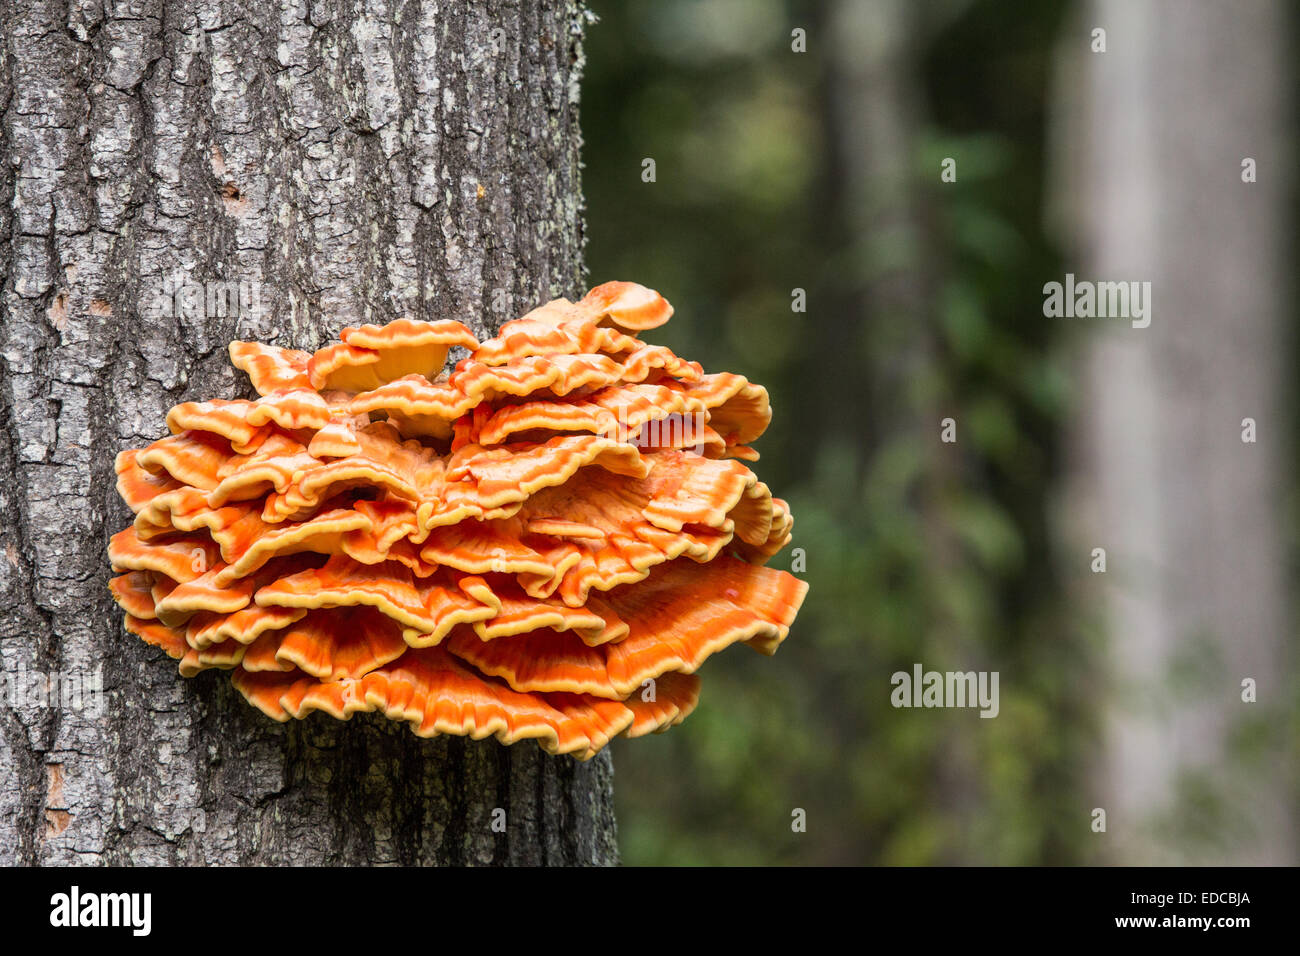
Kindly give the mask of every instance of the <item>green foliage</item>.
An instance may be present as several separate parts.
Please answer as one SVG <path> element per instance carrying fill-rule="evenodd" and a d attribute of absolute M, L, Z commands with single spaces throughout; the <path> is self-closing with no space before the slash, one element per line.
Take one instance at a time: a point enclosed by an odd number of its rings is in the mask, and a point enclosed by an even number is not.
<path fill-rule="evenodd" d="M 592 281 L 627 278 L 657 288 L 677 306 L 677 319 L 649 336 L 710 368 L 739 371 L 769 387 L 776 415 L 755 470 L 794 508 L 795 546 L 806 549 L 810 595 L 788 641 L 772 661 L 736 648 L 705 664 L 703 700 L 693 718 L 664 736 L 614 745 L 622 852 L 628 863 L 1063 863 L 1080 860 L 1087 831 L 1078 774 L 1089 725 L 1086 635 L 1070 622 L 1051 558 L 1046 515 L 1068 395 L 1052 327 L 1041 316 L 1042 277 L 1060 271 L 1040 228 L 1047 61 L 1061 6 L 978 3 L 941 27 L 915 23 L 917 55 L 904 64 L 925 101 L 908 159 L 918 216 L 860 232 L 848 214 L 832 101 L 838 81 L 826 57 L 826 4 L 638 1 L 593 4 L 602 21 L 590 30 L 583 110 Z M 895 710 L 889 702 L 890 675 L 919 662 L 932 669 L 1001 671 L 1001 717 L 983 721 L 974 710 Z M 939 443 L 939 420 L 950 414 L 960 421 L 956 445 Z M 940 160 L 960 156 L 958 183 L 939 183 Z M 809 53 L 790 52 L 790 29 L 807 28 Z M 793 288 L 807 290 L 807 313 L 790 311 Z M 640 181 L 644 157 L 656 159 L 657 183 Z M 795 808 L 807 810 L 807 833 L 790 830 Z M 872 291 L 896 281 L 906 293 L 892 298 Z M 790 568 L 789 548 L 772 564 Z"/>

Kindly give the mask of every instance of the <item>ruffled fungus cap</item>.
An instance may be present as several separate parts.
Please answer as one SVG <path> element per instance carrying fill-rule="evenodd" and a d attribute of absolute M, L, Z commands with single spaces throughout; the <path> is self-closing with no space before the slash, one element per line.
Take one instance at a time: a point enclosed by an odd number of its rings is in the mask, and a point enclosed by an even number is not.
<path fill-rule="evenodd" d="M 181 403 L 166 416 L 171 435 L 117 457 L 118 490 L 136 518 L 110 541 L 111 589 L 130 631 L 178 660 L 183 677 L 221 667 L 250 703 L 278 721 L 322 711 L 339 719 L 370 710 L 410 724 L 415 733 L 536 740 L 546 751 L 590 758 L 617 735 L 638 736 L 680 723 L 699 701 L 699 669 L 711 654 L 738 642 L 770 655 L 786 637 L 806 591 L 804 582 L 764 564 L 791 539 L 790 510 L 745 465 L 772 415 L 766 391 L 737 374 L 713 374 L 633 335 L 666 323 L 674 310 L 660 294 L 633 283 L 610 281 L 575 303 L 559 298 L 510 323 L 482 345 L 460 322 L 400 320 L 342 330 L 340 342 L 310 353 L 251 342 L 231 343 L 231 362 L 248 375 L 259 398 Z M 448 375 L 443 367 L 453 346 L 470 352 Z"/>

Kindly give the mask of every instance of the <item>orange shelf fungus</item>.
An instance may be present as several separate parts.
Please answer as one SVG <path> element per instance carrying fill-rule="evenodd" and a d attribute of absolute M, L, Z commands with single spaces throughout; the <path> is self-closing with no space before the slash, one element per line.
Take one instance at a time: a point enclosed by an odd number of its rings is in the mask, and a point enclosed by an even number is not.
<path fill-rule="evenodd" d="M 547 751 L 589 759 L 617 735 L 641 736 L 682 722 L 699 700 L 698 670 L 710 655 L 736 642 L 771 655 L 785 638 L 807 589 L 803 581 L 763 565 L 791 539 L 792 515 L 746 465 L 771 416 L 766 390 L 735 374 L 713 374 L 633 335 L 666 323 L 674 310 L 658 293 L 632 283 L 610 282 L 575 303 L 559 298 L 502 327 L 498 336 L 482 344 L 459 322 L 398 321 L 343 330 L 339 342 L 312 354 L 255 343 L 231 343 L 230 361 L 250 377 L 259 399 L 183 402 L 166 416 L 172 435 L 117 456 L 118 490 L 136 518 L 110 542 L 111 594 L 124 611 L 127 630 L 179 660 L 182 676 L 222 667 L 251 704 L 279 721 L 321 710 L 337 718 L 377 710 L 424 736 L 455 734 L 513 742 L 533 737 Z M 470 351 L 449 374 L 442 367 L 454 345 Z"/>

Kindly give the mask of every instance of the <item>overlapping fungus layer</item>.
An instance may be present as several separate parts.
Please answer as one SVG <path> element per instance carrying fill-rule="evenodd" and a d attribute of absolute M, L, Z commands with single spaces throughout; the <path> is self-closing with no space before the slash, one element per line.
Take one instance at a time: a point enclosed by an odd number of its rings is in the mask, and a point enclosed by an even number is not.
<path fill-rule="evenodd" d="M 785 637 L 807 587 L 791 575 L 763 566 L 790 538 L 790 512 L 744 464 L 771 416 L 766 391 L 735 374 L 713 374 L 631 334 L 666 322 L 673 310 L 659 294 L 631 283 L 600 285 L 576 304 L 560 298 L 507 325 L 483 345 L 459 322 L 400 321 L 343 330 L 340 342 L 311 354 L 245 341 L 230 345 L 232 363 L 248 374 L 260 398 L 183 403 L 168 413 L 169 437 L 118 455 L 118 488 L 136 520 L 111 539 L 112 592 L 126 614 L 126 628 L 179 660 L 184 677 L 212 667 L 232 670 L 234 684 L 256 707 L 279 721 L 321 710 L 339 718 L 374 709 L 411 724 L 417 734 L 494 735 L 506 744 L 533 737 L 548 751 L 589 758 L 617 735 L 637 736 L 677 724 L 695 707 L 699 693 L 698 668 L 710 654 L 739 641 L 770 655 Z M 471 352 L 449 375 L 442 368 L 453 345 Z"/>

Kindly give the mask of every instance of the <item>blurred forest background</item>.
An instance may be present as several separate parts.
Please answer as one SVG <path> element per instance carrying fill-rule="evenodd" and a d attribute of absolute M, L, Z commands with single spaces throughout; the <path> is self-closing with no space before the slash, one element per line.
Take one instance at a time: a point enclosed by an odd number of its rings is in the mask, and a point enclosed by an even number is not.
<path fill-rule="evenodd" d="M 759 443 L 758 475 L 791 504 L 812 590 L 794 630 L 773 660 L 736 648 L 709 661 L 699 711 L 669 735 L 614 745 L 620 843 L 627 864 L 1028 864 L 1294 861 L 1296 701 L 1291 598 L 1295 549 L 1294 346 L 1293 42 L 1282 4 L 852 0 L 594 0 L 582 105 L 590 278 L 634 280 L 658 289 L 678 308 L 674 321 L 649 337 L 714 370 L 740 371 L 771 390 L 775 422 Z M 1042 286 L 1069 271 L 1083 278 L 1154 281 L 1154 324 L 1044 318 Z M 894 710 L 889 676 L 918 662 L 937 670 L 998 670 L 1001 715 L 982 721 L 973 710 Z M 1242 183 L 1241 158 L 1258 159 L 1259 181 Z M 1258 420 L 1258 442 L 1242 442 L 1242 418 Z M 1258 681 L 1258 702 L 1241 701 L 1244 677 Z M 944 418 L 956 420 L 957 442 L 939 441 Z M 807 811 L 807 833 L 791 831 L 793 809 Z M 1107 547 L 1107 573 L 1095 574 L 1094 547 Z M 1107 52 L 1094 51 L 1093 27 L 1107 28 Z M 955 158 L 956 182 L 940 181 L 944 158 Z M 1108 810 L 1107 832 L 1094 832 L 1094 807 Z M 655 182 L 642 182 L 643 159 L 655 159 Z M 792 50 L 794 29 L 806 31 L 806 53 Z M 806 293 L 806 311 L 792 311 L 794 289 Z"/>

